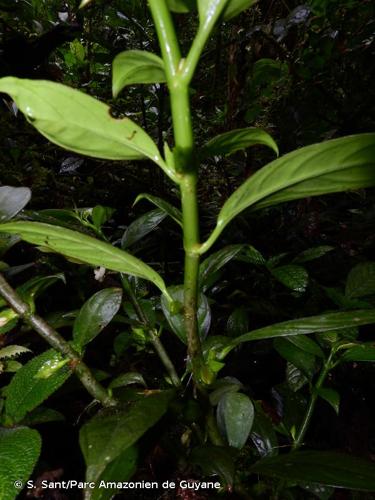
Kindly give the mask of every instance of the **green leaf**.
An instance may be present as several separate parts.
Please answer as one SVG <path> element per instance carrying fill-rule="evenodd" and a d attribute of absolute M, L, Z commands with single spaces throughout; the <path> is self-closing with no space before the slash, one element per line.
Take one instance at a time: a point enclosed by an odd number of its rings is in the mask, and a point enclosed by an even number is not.
<path fill-rule="evenodd" d="M 27 205 L 31 198 L 31 192 L 29 188 L 24 188 L 22 187 L 18 188 L 7 186 L 0 186 L 0 222 L 6 221 L 14 217 L 19 212 Z"/>
<path fill-rule="evenodd" d="M 129 225 L 125 231 L 122 237 L 121 242 L 121 247 L 125 249 L 131 246 L 138 241 L 151 232 L 164 220 L 167 215 L 164 210 L 159 209 L 155 209 L 146 213 L 138 218 Z"/>
<path fill-rule="evenodd" d="M 161 198 L 146 193 L 142 193 L 138 195 L 133 204 L 133 207 L 137 203 L 142 199 L 146 199 L 162 210 L 174 220 L 182 227 L 182 215 L 181 211 L 166 201 Z"/>
<path fill-rule="evenodd" d="M 287 340 L 302 350 L 313 355 L 323 358 L 325 357 L 324 353 L 320 346 L 314 340 L 309 337 L 305 336 L 292 336 L 288 337 L 283 337 Z"/>
<path fill-rule="evenodd" d="M 301 370 L 291 363 L 287 361 L 286 372 L 286 380 L 287 384 L 291 391 L 296 392 L 300 389 L 306 384 L 308 383 L 308 379 Z"/>
<path fill-rule="evenodd" d="M 110 463 L 119 457 L 131 446 L 137 442 L 139 438 L 163 416 L 174 393 L 173 391 L 161 391 L 138 400 L 131 405 L 123 408 L 107 409 L 102 410 L 81 428 L 80 435 L 80 444 L 87 466 L 86 477 L 87 481 L 96 481 Z"/>
<path fill-rule="evenodd" d="M 18 422 L 22 420 L 26 414 L 35 408 L 48 398 L 52 394 L 68 379 L 71 374 L 71 370 L 66 366 L 53 373 L 47 378 L 42 378 L 36 377 L 44 368 L 53 368 L 58 353 L 51 349 L 35 357 L 18 370 L 5 390 L 6 394 L 6 399 L 5 406 L 6 416 L 14 422 Z"/>
<path fill-rule="evenodd" d="M 254 128 L 247 128 L 243 129 L 239 129 L 224 133 L 212 139 L 202 147 L 202 148 L 199 152 L 200 158 L 205 158 L 216 155 L 227 156 L 231 155 L 237 151 L 245 149 L 254 145 L 262 144 L 270 147 L 278 156 L 278 149 L 277 145 L 271 136 L 266 132 L 260 129 Z"/>
<path fill-rule="evenodd" d="M 296 292 L 302 293 L 302 292 L 306 291 L 309 279 L 309 276 L 307 272 L 302 266 L 292 265 L 287 265 L 269 269 L 271 274 L 281 283 L 288 288 Z"/>
<path fill-rule="evenodd" d="M 261 457 L 278 455 L 278 442 L 276 434 L 273 428 L 272 422 L 262 409 L 259 403 L 255 403 L 255 417 L 253 426 L 251 432 L 250 437 L 254 444 L 258 453 Z"/>
<path fill-rule="evenodd" d="M 191 11 L 196 9 L 196 4 L 197 0 L 167 0 L 168 7 L 172 12 L 181 13 L 186 13 L 191 12 Z"/>
<path fill-rule="evenodd" d="M 298 263 L 298 264 L 311 261 L 319 258 L 325 255 L 325 254 L 334 250 L 334 247 L 326 245 L 310 248 L 302 252 L 293 259 L 293 263 Z"/>
<path fill-rule="evenodd" d="M 170 327 L 183 343 L 187 343 L 185 329 L 184 318 L 182 312 L 175 312 L 170 310 L 170 305 L 165 296 L 162 296 L 161 301 L 162 309 Z M 198 297 L 198 309 L 197 314 L 199 334 L 202 340 L 205 338 L 209 330 L 211 323 L 211 310 L 207 299 L 205 295 L 201 293 Z M 168 292 L 175 303 L 183 304 L 184 298 L 184 286 L 181 286 L 168 287 Z"/>
<path fill-rule="evenodd" d="M 128 253 L 99 240 L 84 234 L 64 228 L 43 223 L 31 222 L 19 222 L 7 223 L 0 225 L 0 232 L 4 232 L 13 234 L 17 234 L 24 240 L 30 243 L 45 247 L 66 256 L 94 266 L 102 266 L 108 269 L 140 277 L 150 281 L 156 285 L 163 293 L 167 293 L 165 285 L 160 275 L 146 264 Z"/>
<path fill-rule="evenodd" d="M 285 359 L 291 363 L 299 369 L 310 379 L 312 378 L 316 370 L 315 356 L 301 349 L 290 342 L 286 339 L 282 338 L 276 338 L 274 341 L 274 347 L 279 354 Z"/>
<path fill-rule="evenodd" d="M 219 18 L 227 4 L 229 0 L 197 0 L 200 24 L 201 29 L 205 28 L 204 29 L 210 32 Z"/>
<path fill-rule="evenodd" d="M 208 288 L 210 282 L 210 278 L 213 275 L 234 258 L 238 255 L 245 246 L 244 244 L 236 244 L 227 246 L 216 252 L 212 254 L 207 258 L 200 264 L 199 273 L 199 279 L 200 287 L 204 289 Z"/>
<path fill-rule="evenodd" d="M 31 474 L 40 454 L 41 446 L 41 440 L 38 431 L 24 427 L 9 429 L 0 428 L 0 496 L 1 500 L 13 500 L 19 495 L 20 489 L 15 488 L 15 482 L 19 481 L 21 485 L 25 483 Z"/>
<path fill-rule="evenodd" d="M 236 308 L 229 317 L 227 321 L 227 335 L 231 337 L 237 337 L 247 332 L 249 328 L 249 320 L 247 311 L 243 308 Z"/>
<path fill-rule="evenodd" d="M 241 13 L 243 11 L 249 8 L 255 4 L 258 0 L 229 0 L 227 6 L 224 10 L 223 15 L 223 20 L 225 21 L 229 20 L 234 17 Z"/>
<path fill-rule="evenodd" d="M 362 362 L 375 362 L 375 347 L 372 342 L 371 344 L 364 344 L 358 345 L 347 350 L 345 352 L 340 359 L 345 362 L 351 362 L 355 361 Z"/>
<path fill-rule="evenodd" d="M 25 347 L 17 345 L 10 345 L 3 348 L 0 348 L 0 359 L 7 359 L 17 357 L 22 354 L 31 352 L 31 350 Z"/>
<path fill-rule="evenodd" d="M 100 205 L 96 205 L 98 206 L 93 207 L 91 215 L 94 226 L 98 229 L 100 229 L 104 223 L 108 221 L 112 216 L 115 211 L 115 209 L 108 207 Z"/>
<path fill-rule="evenodd" d="M 358 298 L 366 296 L 375 294 L 375 262 L 364 262 L 358 264 L 350 271 L 346 281 L 345 294 L 349 299 Z"/>
<path fill-rule="evenodd" d="M 53 409 L 42 406 L 39 406 L 32 411 L 22 420 L 22 425 L 33 426 L 46 423 L 55 422 L 60 422 L 66 420 L 63 414 Z"/>
<path fill-rule="evenodd" d="M 249 397 L 244 394 L 236 392 L 230 392 L 223 395 L 219 402 L 217 409 L 217 418 L 218 426 L 221 432 L 226 438 L 230 446 L 239 449 L 243 448 L 248 438 L 251 431 L 254 419 L 254 407 Z"/>
<path fill-rule="evenodd" d="M 375 185 L 374 163 L 375 165 L 375 134 L 362 134 L 354 136 L 349 136 L 305 147 L 287 154 L 262 168 L 241 185 L 229 198 L 223 206 L 218 216 L 217 225 L 206 244 L 202 247 L 202 252 L 211 246 L 228 223 L 241 212 L 250 207 L 255 210 L 291 200 L 330 193 L 362 188 Z"/>
<path fill-rule="evenodd" d="M 135 160 L 147 157 L 164 168 L 164 163 L 156 145 L 149 135 L 128 118 L 118 119 L 113 118 L 109 107 L 96 99 L 84 93 L 61 84 L 42 80 L 30 80 L 7 77 L 0 80 L 0 91 L 9 94 L 15 101 L 18 107 L 25 115 L 28 121 L 34 125 L 47 139 L 64 148 L 81 154 L 97 158 L 113 160 Z"/>
<path fill-rule="evenodd" d="M 313 482 L 338 488 L 342 488 L 366 491 L 375 491 L 375 464 L 356 457 L 338 453 L 322 451 L 303 451 L 290 453 L 276 457 L 267 458 L 263 459 L 250 467 L 250 472 L 284 480 Z"/>
<path fill-rule="evenodd" d="M 128 50 L 117 55 L 113 61 L 112 93 L 115 98 L 121 91 L 126 86 L 137 84 L 143 84 L 164 83 L 166 79 L 163 60 L 158 56 L 150 52 L 138 50 Z"/>
<path fill-rule="evenodd" d="M 73 337 L 75 345 L 78 345 L 81 349 L 95 338 L 110 322 L 118 311 L 122 301 L 122 290 L 118 288 L 106 288 L 96 293 L 86 301 L 80 310 L 75 320 L 73 328 Z"/>
<path fill-rule="evenodd" d="M 338 392 L 330 388 L 325 388 L 321 387 L 321 388 L 316 389 L 316 393 L 324 400 L 333 408 L 337 415 L 339 414 L 340 400 L 340 396 Z"/>
<path fill-rule="evenodd" d="M 189 461 L 193 464 L 198 465 L 206 476 L 217 475 L 220 477 L 223 483 L 232 486 L 234 481 L 235 471 L 235 461 L 238 452 L 232 448 L 221 446 L 201 446 L 193 449 L 189 457 Z"/>
<path fill-rule="evenodd" d="M 116 388 L 134 384 L 143 385 L 141 386 L 147 387 L 147 385 L 143 377 L 140 373 L 134 372 L 129 372 L 120 375 L 111 381 L 109 388 L 113 389 Z"/>
<path fill-rule="evenodd" d="M 214 390 L 210 393 L 209 398 L 210 403 L 212 406 L 216 406 L 224 395 L 231 392 L 237 392 L 243 387 L 242 383 L 233 377 L 225 377 L 222 379 L 216 380 L 214 386 Z"/>

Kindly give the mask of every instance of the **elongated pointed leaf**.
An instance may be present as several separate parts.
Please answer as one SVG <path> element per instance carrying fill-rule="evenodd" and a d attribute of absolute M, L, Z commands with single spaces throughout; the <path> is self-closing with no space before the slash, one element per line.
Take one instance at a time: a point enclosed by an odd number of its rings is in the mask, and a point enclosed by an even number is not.
<path fill-rule="evenodd" d="M 331 406 L 338 416 L 339 413 L 340 401 L 340 396 L 338 392 L 333 389 L 329 388 L 323 388 L 323 387 L 316 390 L 317 394 Z"/>
<path fill-rule="evenodd" d="M 112 92 L 114 97 L 117 97 L 118 95 L 125 86 L 137 84 L 141 84 L 164 83 L 166 79 L 163 60 L 155 54 L 146 51 L 136 50 L 131 50 L 120 53 L 116 56 L 113 62 Z"/>
<path fill-rule="evenodd" d="M 137 125 L 128 118 L 118 119 L 113 118 L 109 107 L 96 99 L 82 92 L 60 84 L 48 81 L 20 79 L 12 77 L 7 77 L 0 80 L 0 91 L 9 94 L 15 101 L 20 110 L 24 113 L 28 121 L 34 125 L 40 133 L 56 144 L 66 149 L 92 157 L 115 160 L 126 160 L 148 158 L 161 166 L 164 164 L 156 145 L 150 137 Z"/>
<path fill-rule="evenodd" d="M 128 248 L 134 244 L 148 234 L 154 230 L 165 218 L 167 214 L 163 210 L 159 209 L 155 209 L 144 214 L 131 223 L 125 231 L 122 237 L 121 242 L 121 247 L 124 249 Z"/>
<path fill-rule="evenodd" d="M 162 210 L 174 220 L 182 227 L 182 215 L 181 211 L 166 201 L 161 198 L 146 193 L 142 193 L 138 195 L 133 204 L 133 206 L 141 200 L 146 199 Z"/>
<path fill-rule="evenodd" d="M 229 0 L 227 5 L 223 13 L 223 20 L 227 21 L 228 20 L 236 16 L 256 3 L 259 0 Z"/>
<path fill-rule="evenodd" d="M 24 427 L 10 429 L 0 428 L 0 496 L 1 500 L 14 500 L 19 494 L 24 484 L 31 474 L 40 454 L 41 446 L 41 439 L 39 433 L 35 430 Z M 16 489 L 18 482 L 20 487 Z"/>
<path fill-rule="evenodd" d="M 227 440 L 229 445 L 235 448 L 241 449 L 245 444 L 251 431 L 254 419 L 254 407 L 249 397 L 244 394 L 235 392 L 229 392 L 224 395 L 219 402 L 217 409 L 217 421 L 220 430 Z"/>
<path fill-rule="evenodd" d="M 0 222 L 6 221 L 12 218 L 25 207 L 30 200 L 31 196 L 31 192 L 30 189 L 22 187 L 18 188 L 7 186 L 0 186 Z"/>
<path fill-rule="evenodd" d="M 364 262 L 355 266 L 349 273 L 346 284 L 345 291 L 345 295 L 350 299 L 363 297 L 375 294 L 375 262 Z"/>
<path fill-rule="evenodd" d="M 251 146 L 261 144 L 270 147 L 278 156 L 278 149 L 277 145 L 271 136 L 263 130 L 251 127 L 253 128 L 236 129 L 222 134 L 212 139 L 202 147 L 199 153 L 201 158 L 218 155 L 229 156 L 237 151 L 245 149 Z"/>
<path fill-rule="evenodd" d="M 375 464 L 371 462 L 355 457 L 338 453 L 321 451 L 301 451 L 287 454 L 276 457 L 265 458 L 254 465 L 250 467 L 250 471 L 256 474 L 268 476 L 284 480 L 313 482 L 338 488 L 342 488 L 366 491 L 375 491 Z"/>
<path fill-rule="evenodd" d="M 311 380 L 316 370 L 315 356 L 301 349 L 287 340 L 283 338 L 276 338 L 274 341 L 274 347 L 279 354 L 285 359 L 291 363 L 299 369 Z"/>
<path fill-rule="evenodd" d="M 360 344 L 349 349 L 345 351 L 341 358 L 342 361 L 349 362 L 355 361 L 362 362 L 375 362 L 375 346 L 372 344 Z"/>
<path fill-rule="evenodd" d="M 244 244 L 236 244 L 227 246 L 216 252 L 212 254 L 201 263 L 199 270 L 199 280 L 200 286 L 204 289 L 208 287 L 209 283 L 210 277 L 224 266 L 234 258 L 238 255 L 245 246 Z"/>
<path fill-rule="evenodd" d="M 293 259 L 293 263 L 299 263 L 297 264 L 308 262 L 319 258 L 335 249 L 334 248 L 334 247 L 326 245 L 310 248 L 302 252 L 297 256 Z"/>
<path fill-rule="evenodd" d="M 84 234 L 72 230 L 43 223 L 31 222 L 23 222 L 19 222 L 7 223 L 0 225 L 0 232 L 4 232 L 14 234 L 18 234 L 23 240 L 49 249 L 62 254 L 66 256 L 94 266 L 102 266 L 108 269 L 140 277 L 153 282 L 163 293 L 167 293 L 165 285 L 160 275 L 146 264 L 124 251 Z"/>
<path fill-rule="evenodd" d="M 120 307 L 122 299 L 122 290 L 118 288 L 107 288 L 96 293 L 86 301 L 80 310 L 75 320 L 73 328 L 73 338 L 76 344 L 81 348 L 93 340 L 109 323 L 118 311 Z"/>
<path fill-rule="evenodd" d="M 225 227 L 234 217 L 244 210 L 250 207 L 255 210 L 291 200 L 324 194 L 368 187 L 375 185 L 375 134 L 362 134 L 333 140 L 305 147 L 287 154 L 264 167 L 258 171 L 237 189 L 224 204 L 219 214 L 216 227 L 210 237 L 204 250 L 214 242 Z"/>

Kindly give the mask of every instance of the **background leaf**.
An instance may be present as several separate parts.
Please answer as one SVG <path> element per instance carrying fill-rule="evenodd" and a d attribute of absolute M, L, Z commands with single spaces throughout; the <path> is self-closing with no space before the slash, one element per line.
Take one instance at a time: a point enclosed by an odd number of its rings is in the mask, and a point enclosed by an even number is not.
<path fill-rule="evenodd" d="M 146 199 L 155 205 L 162 210 L 163 210 L 174 220 L 182 227 L 182 215 L 181 211 L 163 199 L 146 193 L 142 193 L 137 196 L 134 202 L 133 207 L 137 203 L 142 199 Z"/>
<path fill-rule="evenodd" d="M 18 188 L 7 186 L 0 186 L 0 222 L 6 221 L 14 217 L 19 212 L 27 205 L 31 198 L 31 193 L 30 189 L 22 187 Z"/>
<path fill-rule="evenodd" d="M 292 264 L 269 269 L 271 274 L 281 283 L 288 288 L 296 292 L 302 293 L 306 290 L 309 280 L 309 276 L 307 271 L 301 266 L 293 265 Z"/>
<path fill-rule="evenodd" d="M 223 15 L 223 20 L 225 21 L 229 20 L 234 17 L 241 13 L 243 11 L 249 8 L 257 2 L 259 0 L 230 0 L 224 10 Z"/>
<path fill-rule="evenodd" d="M 375 262 L 363 262 L 355 266 L 349 273 L 347 278 L 345 290 L 345 294 L 349 299 L 363 297 L 370 295 L 375 294 Z"/>
<path fill-rule="evenodd" d="M 220 431 L 226 438 L 230 446 L 240 449 L 245 445 L 251 431 L 254 419 L 254 407 L 249 397 L 244 394 L 236 392 L 227 392 L 220 400 L 217 409 L 217 420 Z"/>
<path fill-rule="evenodd" d="M 124 249 L 128 248 L 138 241 L 151 232 L 165 219 L 167 214 L 164 210 L 159 209 L 155 209 L 146 213 L 138 218 L 129 225 L 125 231 L 122 237 L 121 242 L 121 247 Z"/>

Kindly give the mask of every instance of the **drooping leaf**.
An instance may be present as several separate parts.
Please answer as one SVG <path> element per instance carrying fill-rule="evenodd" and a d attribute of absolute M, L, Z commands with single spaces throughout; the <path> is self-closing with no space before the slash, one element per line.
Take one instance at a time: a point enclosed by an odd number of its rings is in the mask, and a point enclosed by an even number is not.
<path fill-rule="evenodd" d="M 147 385 L 143 377 L 140 373 L 134 372 L 129 372 L 122 374 L 117 377 L 114 380 L 113 379 L 108 387 L 112 389 L 129 385 L 134 384 L 143 385 L 141 386 L 147 387 Z"/>
<path fill-rule="evenodd" d="M 226 438 L 230 446 L 240 449 L 245 445 L 251 431 L 254 419 L 254 408 L 253 404 L 248 396 L 244 394 L 236 392 L 228 392 L 221 397 L 217 409 L 217 418 L 218 426 L 221 432 Z"/>
<path fill-rule="evenodd" d="M 361 344 L 350 348 L 346 350 L 344 354 L 341 356 L 341 360 L 345 362 L 351 362 L 355 361 L 362 362 L 375 362 L 375 347 L 373 343 L 369 344 Z"/>
<path fill-rule="evenodd" d="M 20 427 L 10 429 L 0 428 L 0 496 L 1 500 L 14 500 L 19 494 L 23 486 L 31 474 L 40 454 L 41 446 L 41 439 L 39 433 L 35 430 L 24 427 Z M 20 489 L 15 486 L 18 483 L 20 484 Z"/>
<path fill-rule="evenodd" d="M 227 5 L 222 15 L 224 21 L 227 21 L 241 13 L 243 11 L 249 8 L 257 2 L 259 0 L 230 0 Z"/>
<path fill-rule="evenodd" d="M 301 266 L 289 264 L 291 265 L 287 265 L 273 268 L 270 269 L 271 274 L 280 282 L 285 286 L 296 292 L 303 293 L 306 289 L 308 284 L 309 278 L 308 272 Z"/>
<path fill-rule="evenodd" d="M 218 446 L 201 446 L 193 449 L 189 457 L 191 463 L 200 467 L 205 475 L 209 476 L 214 474 L 219 476 L 224 484 L 231 486 L 233 485 L 235 473 L 235 460 L 237 455 L 237 451 L 230 447 Z"/>
<path fill-rule="evenodd" d="M 319 258 L 335 249 L 334 248 L 334 247 L 326 245 L 321 245 L 323 246 L 313 247 L 308 249 L 302 252 L 293 259 L 293 263 L 299 263 L 297 264 L 308 262 Z"/>
<path fill-rule="evenodd" d="M 118 288 L 106 288 L 96 293 L 86 301 L 80 310 L 75 320 L 73 328 L 73 338 L 76 344 L 81 349 L 95 338 L 109 323 L 118 311 L 122 301 L 122 290 Z"/>
<path fill-rule="evenodd" d="M 54 372 L 47 378 L 36 377 L 39 372 L 45 368 L 53 368 L 56 361 L 56 351 L 51 349 L 32 359 L 16 372 L 6 390 L 6 395 L 5 410 L 6 414 L 12 421 L 16 423 L 22 420 L 26 414 L 38 406 L 57 390 L 71 375 L 71 370 L 65 366 Z"/>
<path fill-rule="evenodd" d="M 323 451 L 300 451 L 263 459 L 250 467 L 250 472 L 257 474 L 264 475 L 284 480 L 313 482 L 338 488 L 343 488 L 364 491 L 375 491 L 375 464 L 371 462 L 355 457 L 338 453 Z"/>
<path fill-rule="evenodd" d="M 317 394 L 324 400 L 333 408 L 337 415 L 339 414 L 340 401 L 340 397 L 339 393 L 335 390 L 330 388 L 326 388 L 320 387 L 322 388 L 316 389 Z"/>
<path fill-rule="evenodd" d="M 128 248 L 148 234 L 154 230 L 165 218 L 167 214 L 164 210 L 159 209 L 155 209 L 146 213 L 138 218 L 129 225 L 122 236 L 121 243 L 122 248 L 124 249 Z"/>
<path fill-rule="evenodd" d="M 86 94 L 61 84 L 48 81 L 20 79 L 13 77 L 0 78 L 0 91 L 9 94 L 15 101 L 18 107 L 25 115 L 28 121 L 34 125 L 47 139 L 64 148 L 78 153 L 93 157 L 112 160 L 135 160 L 147 157 L 160 166 L 165 165 L 154 142 L 142 129 L 128 118 L 118 119 L 112 118 L 109 106 Z"/>
<path fill-rule="evenodd" d="M 305 147 L 287 154 L 267 165 L 258 171 L 240 186 L 229 198 L 223 206 L 218 216 L 217 225 L 202 251 L 210 247 L 228 223 L 241 212 L 250 207 L 255 210 L 291 200 L 324 194 L 368 187 L 375 185 L 374 163 L 375 151 L 375 134 L 362 134 L 354 136 L 349 136 Z"/>
<path fill-rule="evenodd" d="M 245 246 L 246 245 L 240 244 L 236 244 L 234 245 L 230 245 L 225 247 L 211 255 L 207 258 L 200 264 L 199 273 L 199 280 L 200 286 L 204 289 L 206 289 L 207 284 L 209 281 L 210 277 L 238 255 Z"/>
<path fill-rule="evenodd" d="M 357 265 L 350 271 L 346 282 L 345 293 L 346 297 L 350 299 L 363 297 L 375 294 L 375 262 L 364 262 Z"/>
<path fill-rule="evenodd" d="M 0 222 L 4 222 L 14 217 L 19 212 L 27 205 L 31 198 L 31 192 L 29 188 L 20 187 L 18 188 L 7 186 L 0 186 Z"/>
<path fill-rule="evenodd" d="M 137 203 L 142 199 L 146 199 L 162 210 L 174 220 L 182 227 L 182 215 L 181 211 L 166 201 L 161 198 L 146 193 L 142 193 L 137 196 L 134 202 L 133 207 Z"/>
<path fill-rule="evenodd" d="M 261 144 L 270 147 L 278 156 L 278 149 L 277 145 L 271 136 L 266 132 L 253 126 L 252 128 L 238 129 L 219 135 L 208 142 L 203 146 L 199 152 L 200 158 L 205 158 L 217 155 L 228 156 L 240 150 L 246 149 L 252 146 Z"/>
<path fill-rule="evenodd" d="M 276 338 L 274 341 L 274 346 L 277 352 L 285 359 L 301 370 L 310 380 L 312 378 L 316 370 L 315 356 L 301 349 L 287 340 L 283 338 Z"/>
<path fill-rule="evenodd" d="M 108 269 L 129 274 L 143 278 L 152 282 L 164 293 L 166 293 L 165 284 L 160 275 L 146 264 L 128 253 L 101 241 L 84 234 L 64 228 L 42 223 L 32 222 L 19 222 L 7 223 L 0 225 L 0 232 L 4 232 L 13 234 L 17 234 L 24 240 L 30 243 L 49 248 L 51 250 L 62 254 L 66 256 L 94 266 L 102 266 Z"/>
<path fill-rule="evenodd" d="M 126 86 L 137 84 L 143 84 L 164 83 L 166 79 L 163 60 L 158 56 L 150 52 L 139 50 L 129 50 L 121 53 L 116 56 L 113 61 L 112 92 L 114 97 L 117 97 L 121 90 Z"/>
<path fill-rule="evenodd" d="M 154 394 L 146 396 L 123 408 L 107 409 L 102 410 L 81 428 L 80 435 L 80 444 L 87 466 L 86 477 L 87 481 L 96 481 L 105 470 L 107 466 L 120 456 L 131 446 L 137 442 L 139 438 L 163 416 L 173 395 L 173 391 L 161 391 Z"/>

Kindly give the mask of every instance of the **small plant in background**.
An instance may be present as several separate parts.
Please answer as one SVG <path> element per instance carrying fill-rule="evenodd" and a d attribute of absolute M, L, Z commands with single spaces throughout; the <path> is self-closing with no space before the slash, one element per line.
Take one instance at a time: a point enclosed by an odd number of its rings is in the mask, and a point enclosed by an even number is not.
<path fill-rule="evenodd" d="M 76 264 L 95 267 L 98 281 L 111 272 L 117 286 L 106 287 L 90 297 L 78 311 L 46 321 L 36 313 L 35 296 L 63 276 L 36 277 L 15 290 L 0 276 L 1 312 L 1 333 L 6 333 L 20 320 L 47 341 L 51 348 L 21 366 L 9 358 L 23 354 L 26 348 L 14 345 L 0 349 L 0 366 L 3 371 L 17 371 L 3 391 L 0 438 L 0 486 L 6 499 L 16 497 L 15 480 L 25 481 L 31 473 L 40 453 L 40 436 L 31 426 L 48 418 L 60 418 L 40 405 L 75 373 L 93 399 L 103 407 L 80 427 L 80 445 L 87 466 L 86 481 L 125 481 L 135 473 L 140 457 L 140 438 L 168 412 L 179 422 L 178 414 L 184 414 L 181 455 L 189 465 L 200 467 L 204 475 L 218 474 L 223 490 L 243 493 L 250 475 L 273 478 L 257 485 L 276 499 L 282 490 L 303 488 L 308 491 L 333 487 L 375 491 L 375 465 L 339 453 L 301 450 L 318 398 L 325 400 L 338 413 L 340 394 L 325 385 L 329 373 L 341 362 L 375 361 L 375 347 L 358 340 L 358 327 L 375 323 L 375 311 L 365 299 L 375 291 L 366 277 L 374 272 L 372 263 L 360 264 L 350 272 L 345 291 L 325 290 L 341 310 L 285 321 L 249 331 L 246 316 L 239 308 L 231 314 L 226 335 L 210 335 L 212 318 L 210 290 L 229 261 L 241 260 L 251 264 L 297 294 L 305 291 L 309 276 L 303 264 L 333 250 L 327 246 L 309 249 L 289 261 L 285 254 L 267 259 L 249 243 L 229 245 L 205 256 L 217 244 L 224 229 L 243 211 L 256 211 L 292 200 L 375 185 L 374 163 L 375 133 L 350 136 L 308 146 L 279 157 L 255 173 L 228 197 L 217 216 L 216 225 L 205 241 L 201 239 L 197 191 L 199 163 L 210 156 L 228 156 L 254 145 L 267 146 L 278 156 L 278 146 L 267 132 L 256 128 L 234 129 L 201 144 L 194 137 L 190 99 L 191 84 L 203 50 L 216 26 L 230 20 L 253 5 L 253 0 L 148 1 L 160 45 L 161 56 L 136 49 L 118 54 L 113 61 L 113 97 L 117 97 L 128 85 L 166 83 L 169 92 L 174 138 L 174 145 L 164 142 L 162 152 L 148 133 L 129 118 L 114 118 L 108 105 L 82 92 L 57 83 L 8 77 L 0 80 L 0 91 L 9 94 L 32 125 L 53 143 L 76 153 L 107 160 L 149 160 L 159 167 L 180 192 L 180 208 L 159 197 L 142 192 L 135 201 L 145 200 L 157 207 L 129 226 L 119 242 L 108 238 L 103 227 L 113 214 L 111 208 L 98 206 L 88 210 L 42 211 L 38 214 L 21 213 L 31 197 L 27 188 L 0 187 L 0 230 L 5 250 L 21 239 L 49 252 L 61 254 Z M 259 403 L 250 398 L 240 380 L 228 376 L 219 378 L 228 357 L 244 343 L 271 338 L 276 351 L 287 361 L 285 384 L 277 389 L 286 401 L 282 419 L 273 423 Z M 132 391 L 123 388 L 131 384 L 146 385 L 141 373 L 126 372 L 104 384 L 94 369 L 83 362 L 88 347 L 111 321 L 126 324 L 129 328 L 115 339 L 115 354 L 119 356 L 132 344 L 142 351 L 151 344 L 166 372 L 161 386 Z M 183 284 L 167 285 L 162 275 L 135 255 L 134 246 L 168 216 L 182 232 L 184 253 Z M 182 55 L 172 13 L 186 13 L 197 9 L 198 28 L 187 55 Z M 186 351 L 186 364 L 182 370 L 165 344 L 166 332 L 173 332 Z M 85 498 L 110 498 L 116 490 L 87 489 Z M 162 294 L 148 299 L 141 289 L 147 281 Z M 68 341 L 57 330 L 69 325 L 73 333 Z M 258 456 L 247 450 L 250 437 Z M 310 397 L 305 402 L 306 386 Z"/>

